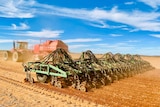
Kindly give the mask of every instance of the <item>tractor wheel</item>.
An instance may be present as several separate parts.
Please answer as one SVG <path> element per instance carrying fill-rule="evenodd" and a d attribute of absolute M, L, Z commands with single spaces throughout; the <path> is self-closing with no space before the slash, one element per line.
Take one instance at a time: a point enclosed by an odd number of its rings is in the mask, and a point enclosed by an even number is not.
<path fill-rule="evenodd" d="M 9 51 L 4 51 L 3 54 L 3 58 L 4 60 L 8 60 L 12 58 L 11 57 L 12 53 Z"/>
<path fill-rule="evenodd" d="M 39 82 L 43 83 L 47 82 L 48 76 L 44 74 L 36 73 L 37 79 Z"/>
<path fill-rule="evenodd" d="M 12 59 L 14 62 L 18 62 L 22 61 L 22 54 L 19 52 L 13 52 Z"/>

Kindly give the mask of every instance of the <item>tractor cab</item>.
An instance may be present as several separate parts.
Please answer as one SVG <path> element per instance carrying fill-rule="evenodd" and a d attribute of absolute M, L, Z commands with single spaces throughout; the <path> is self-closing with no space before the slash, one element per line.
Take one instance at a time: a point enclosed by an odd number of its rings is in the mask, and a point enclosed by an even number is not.
<path fill-rule="evenodd" d="M 13 48 L 17 50 L 27 50 L 28 48 L 28 42 L 13 42 Z"/>

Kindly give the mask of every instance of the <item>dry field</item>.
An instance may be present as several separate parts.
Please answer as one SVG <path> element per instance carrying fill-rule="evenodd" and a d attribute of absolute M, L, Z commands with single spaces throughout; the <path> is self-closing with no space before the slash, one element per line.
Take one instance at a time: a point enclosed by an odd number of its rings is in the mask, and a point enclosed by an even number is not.
<path fill-rule="evenodd" d="M 32 106 L 39 107 L 94 107 L 130 107 L 160 107 L 160 57 L 144 57 L 142 58 L 150 62 L 157 69 L 149 71 L 148 71 L 138 75 L 118 81 L 110 85 L 101 87 L 98 89 L 93 89 L 89 92 L 86 93 L 82 92 L 72 89 L 64 88 L 66 89 L 58 89 L 54 87 L 50 86 L 50 84 L 42 84 L 38 85 L 37 83 L 33 84 L 24 83 L 23 80 L 25 78 L 25 74 L 21 65 L 21 63 L 17 63 L 9 61 L 2 61 L 0 58 L 0 107 L 34 107 Z M 35 80 L 36 80 L 34 73 L 33 75 Z"/>

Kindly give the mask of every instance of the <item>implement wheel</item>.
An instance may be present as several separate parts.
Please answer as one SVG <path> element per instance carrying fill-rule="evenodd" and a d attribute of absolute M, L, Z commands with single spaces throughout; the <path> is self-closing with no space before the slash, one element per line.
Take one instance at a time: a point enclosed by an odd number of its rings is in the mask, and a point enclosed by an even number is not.
<path fill-rule="evenodd" d="M 61 81 L 57 81 L 54 85 L 59 88 L 63 88 Z"/>
<path fill-rule="evenodd" d="M 3 58 L 4 60 L 8 60 L 12 58 L 11 57 L 12 53 L 9 51 L 4 51 L 3 54 Z"/>
<path fill-rule="evenodd" d="M 81 86 L 79 90 L 83 92 L 87 92 L 87 88 L 85 86 Z"/>
<path fill-rule="evenodd" d="M 44 74 L 36 73 L 37 79 L 39 82 L 43 83 L 47 82 L 48 76 Z"/>
<path fill-rule="evenodd" d="M 15 51 L 12 56 L 12 60 L 16 62 L 18 62 L 22 61 L 22 54 L 19 52 L 17 52 Z"/>

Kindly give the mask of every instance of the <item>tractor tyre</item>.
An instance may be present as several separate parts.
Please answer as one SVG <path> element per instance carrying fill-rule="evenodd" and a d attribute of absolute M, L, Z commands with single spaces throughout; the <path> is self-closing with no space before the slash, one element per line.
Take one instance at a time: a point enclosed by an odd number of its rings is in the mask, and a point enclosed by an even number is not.
<path fill-rule="evenodd" d="M 5 61 L 11 59 L 11 56 L 13 54 L 9 51 L 4 51 L 3 54 L 3 58 Z"/>
<path fill-rule="evenodd" d="M 13 52 L 12 59 L 14 62 L 21 62 L 22 60 L 22 54 L 19 52 L 15 52 L 17 51 Z"/>
<path fill-rule="evenodd" d="M 36 73 L 37 79 L 38 81 L 42 83 L 46 83 L 48 78 L 48 76 L 44 74 Z"/>

